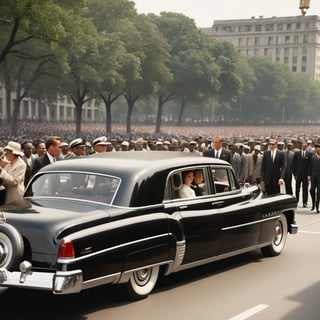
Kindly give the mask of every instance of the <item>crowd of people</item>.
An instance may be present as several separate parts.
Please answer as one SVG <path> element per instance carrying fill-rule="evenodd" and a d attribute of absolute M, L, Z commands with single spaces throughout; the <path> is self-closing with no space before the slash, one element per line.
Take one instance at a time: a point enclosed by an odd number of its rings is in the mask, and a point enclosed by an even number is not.
<path fill-rule="evenodd" d="M 319 211 L 320 189 L 320 138 L 315 135 L 287 136 L 283 137 L 273 134 L 268 137 L 257 135 L 250 137 L 238 136 L 224 136 L 218 133 L 214 138 L 197 135 L 172 135 L 133 134 L 129 135 L 119 134 L 108 136 L 98 136 L 99 131 L 91 130 L 90 138 L 74 138 L 68 128 L 57 135 L 46 135 L 52 131 L 47 127 L 47 132 L 38 132 L 35 127 L 29 131 L 29 135 L 22 134 L 18 138 L 8 137 L 13 140 L 3 139 L 0 145 L 0 181 L 5 188 L 5 204 L 21 197 L 30 179 L 39 169 L 57 160 L 72 158 L 101 152 L 134 151 L 176 151 L 194 153 L 202 156 L 219 158 L 228 162 L 232 165 L 237 178 L 240 183 L 259 184 L 266 194 L 275 194 L 283 190 L 289 194 L 295 195 L 298 201 L 301 189 L 303 207 L 307 207 L 310 192 L 311 204 L 311 210 Z M 43 139 L 34 138 L 33 134 L 42 134 Z M 195 173 L 189 172 L 190 183 Z M 294 182 L 295 190 L 291 187 Z"/>

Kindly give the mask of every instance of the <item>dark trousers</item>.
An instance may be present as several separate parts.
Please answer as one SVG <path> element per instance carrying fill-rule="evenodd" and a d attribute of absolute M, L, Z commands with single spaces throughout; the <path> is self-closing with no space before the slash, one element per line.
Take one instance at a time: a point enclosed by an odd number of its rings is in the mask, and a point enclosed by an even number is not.
<path fill-rule="evenodd" d="M 296 176 L 296 181 L 295 192 L 297 200 L 298 201 L 299 201 L 300 189 L 302 183 L 302 200 L 303 204 L 307 204 L 308 200 L 308 180 L 307 175 L 303 176 Z"/>
<path fill-rule="evenodd" d="M 312 177 L 311 182 L 310 192 L 312 201 L 312 207 L 314 207 L 315 206 L 317 210 L 319 210 L 320 194 L 320 182 L 319 178 L 315 177 Z"/>
<path fill-rule="evenodd" d="M 292 184 L 292 173 L 288 174 L 285 175 L 284 180 L 285 185 L 286 193 L 287 194 L 293 195 Z"/>

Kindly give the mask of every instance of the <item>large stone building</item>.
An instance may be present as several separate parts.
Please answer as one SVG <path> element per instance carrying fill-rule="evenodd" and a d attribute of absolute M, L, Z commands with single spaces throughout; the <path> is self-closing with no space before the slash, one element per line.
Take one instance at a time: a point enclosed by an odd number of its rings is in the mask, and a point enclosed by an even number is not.
<path fill-rule="evenodd" d="M 75 122 L 75 106 L 69 97 L 64 96 L 62 97 L 57 97 L 57 101 L 51 101 L 41 102 L 28 97 L 23 98 L 19 111 L 18 120 L 39 120 L 47 122 Z M 84 103 L 83 107 L 82 116 L 83 121 L 92 122 L 98 121 L 100 116 L 99 110 L 99 106 L 96 105 L 96 100 L 92 99 Z M 8 119 L 6 91 L 4 86 L 0 81 L 0 120 Z M 13 109 L 16 97 L 15 92 L 11 92 L 11 115 Z"/>
<path fill-rule="evenodd" d="M 253 16 L 251 19 L 231 20 L 216 20 L 211 28 L 204 28 L 203 31 L 216 38 L 230 41 L 237 49 L 240 54 L 251 56 L 255 55 L 268 57 L 275 61 L 288 65 L 289 69 L 293 72 L 300 72 L 308 74 L 313 79 L 320 79 L 320 17 L 316 16 L 275 17 L 267 18 L 261 16 L 257 18 Z"/>

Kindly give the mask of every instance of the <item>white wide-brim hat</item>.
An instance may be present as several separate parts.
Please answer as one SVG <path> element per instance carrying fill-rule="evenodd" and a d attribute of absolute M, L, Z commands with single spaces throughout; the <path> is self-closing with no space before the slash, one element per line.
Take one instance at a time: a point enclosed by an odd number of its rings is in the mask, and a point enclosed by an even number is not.
<path fill-rule="evenodd" d="M 24 155 L 23 154 L 21 151 L 21 145 L 18 143 L 13 141 L 9 141 L 7 146 L 5 146 L 4 150 L 11 150 L 13 154 L 20 156 Z"/>

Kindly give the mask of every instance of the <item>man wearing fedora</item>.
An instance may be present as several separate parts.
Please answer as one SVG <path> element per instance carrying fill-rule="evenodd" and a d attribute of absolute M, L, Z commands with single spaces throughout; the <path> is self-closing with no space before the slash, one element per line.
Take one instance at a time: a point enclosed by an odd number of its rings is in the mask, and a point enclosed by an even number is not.
<path fill-rule="evenodd" d="M 45 144 L 47 152 L 43 155 L 35 159 L 32 166 L 32 171 L 31 176 L 32 176 L 36 173 L 43 167 L 51 163 L 54 163 L 59 157 L 61 153 L 61 138 L 57 136 L 49 136 L 46 141 Z"/>
<path fill-rule="evenodd" d="M 5 159 L 2 158 L 0 161 L 0 176 L 3 185 L 6 189 L 5 201 L 4 203 L 6 204 L 22 198 L 25 188 L 24 184 L 26 168 L 26 164 L 21 157 L 23 154 L 21 150 L 21 145 L 18 143 L 13 141 L 9 141 L 7 147 L 6 145 L 4 149 L 5 153 Z"/>

